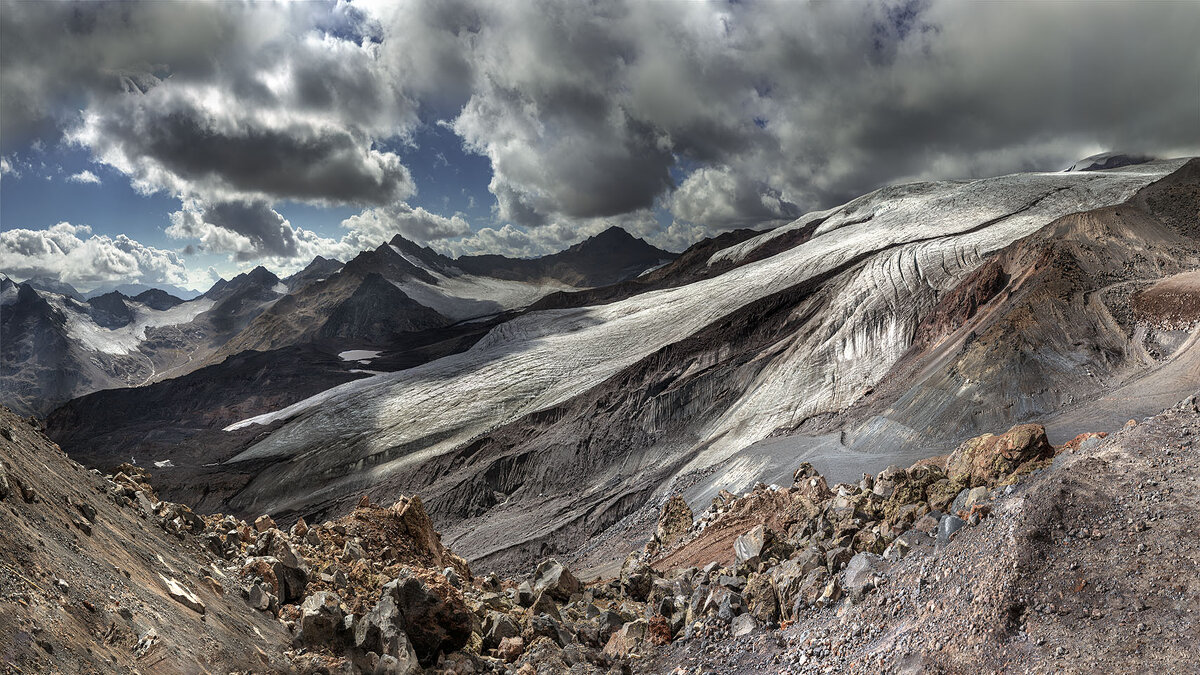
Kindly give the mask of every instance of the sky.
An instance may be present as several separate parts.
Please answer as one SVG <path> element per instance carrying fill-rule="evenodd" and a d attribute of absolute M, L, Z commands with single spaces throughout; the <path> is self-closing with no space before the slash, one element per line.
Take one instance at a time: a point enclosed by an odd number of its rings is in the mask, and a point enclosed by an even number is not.
<path fill-rule="evenodd" d="M 171 284 L 200 290 L 259 264 L 286 275 L 320 255 L 345 260 L 398 234 L 451 255 L 490 253 L 527 257 L 554 252 L 616 224 L 669 251 L 738 227 L 768 228 L 892 183 L 1058 170 L 1099 151 L 1121 150 L 1166 157 L 1200 154 L 1200 2 L 965 2 L 942 0 L 784 2 L 439 0 L 338 2 L 0 2 L 0 271 L 18 279 L 47 275 L 86 290 L 108 283 Z"/>

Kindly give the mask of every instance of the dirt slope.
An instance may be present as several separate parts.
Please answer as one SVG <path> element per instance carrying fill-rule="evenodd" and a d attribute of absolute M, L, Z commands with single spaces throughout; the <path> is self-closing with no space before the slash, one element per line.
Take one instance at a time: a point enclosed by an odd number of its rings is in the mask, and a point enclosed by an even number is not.
<path fill-rule="evenodd" d="M 26 422 L 0 407 L 0 458 L 3 462 L 0 507 L 0 669 L 24 673 L 142 672 L 225 673 L 233 671 L 285 672 L 281 650 L 291 639 L 278 620 L 253 610 L 235 593 L 216 591 L 204 576 L 232 588 L 216 568 L 205 567 L 196 540 L 176 537 L 140 518 L 134 508 L 121 508 L 111 501 L 103 478 L 73 462 Z M 169 596 L 172 581 L 186 589 L 204 606 L 202 613 Z"/>

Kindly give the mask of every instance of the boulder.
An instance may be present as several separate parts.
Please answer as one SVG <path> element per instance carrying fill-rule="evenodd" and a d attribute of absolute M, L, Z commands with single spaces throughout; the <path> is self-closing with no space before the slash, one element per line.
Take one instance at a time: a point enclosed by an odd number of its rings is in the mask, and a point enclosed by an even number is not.
<path fill-rule="evenodd" d="M 1001 435 L 985 434 L 966 441 L 953 451 L 947 462 L 947 474 L 950 479 L 970 487 L 992 485 L 1013 473 L 1025 463 L 1053 459 L 1054 451 L 1047 438 L 1043 426 L 1036 424 L 1026 424 L 1013 427 Z"/>
<path fill-rule="evenodd" d="M 837 547 L 827 552 L 825 558 L 826 562 L 826 566 L 831 573 L 837 573 L 848 563 L 854 555 L 854 551 L 847 547 Z"/>
<path fill-rule="evenodd" d="M 938 541 L 941 543 L 948 543 L 955 533 L 967 525 L 967 521 L 953 515 L 947 515 L 941 519 L 938 525 L 937 534 Z"/>
<path fill-rule="evenodd" d="M 877 586 L 888 564 L 882 557 L 869 553 L 857 553 L 847 565 L 841 586 L 854 597 L 860 597 Z"/>
<path fill-rule="evenodd" d="M 365 651 L 372 651 L 380 654 L 396 656 L 412 648 L 402 628 L 403 620 L 395 601 L 390 595 L 384 595 L 376 605 L 356 623 L 354 633 L 354 645 Z"/>
<path fill-rule="evenodd" d="M 496 656 L 506 663 L 510 663 L 514 661 L 524 653 L 525 647 L 525 641 L 519 636 L 503 638 L 496 649 Z"/>
<path fill-rule="evenodd" d="M 519 624 L 508 615 L 497 611 L 489 611 L 485 617 L 482 626 L 484 648 L 495 649 L 506 639 L 519 636 L 522 632 Z"/>
<path fill-rule="evenodd" d="M 693 522 L 694 514 L 681 495 L 673 495 L 662 507 L 655 533 L 656 538 L 664 547 L 670 547 L 677 543 L 689 532 Z"/>
<path fill-rule="evenodd" d="M 275 521 L 268 515 L 265 514 L 260 516 L 255 520 L 254 525 L 257 531 L 261 533 L 276 527 Z"/>
<path fill-rule="evenodd" d="M 604 655 L 614 658 L 625 658 L 640 651 L 649 633 L 649 626 L 646 620 L 639 619 L 635 621 L 625 623 L 619 630 L 612 634 L 603 650 Z"/>
<path fill-rule="evenodd" d="M 749 578 L 742 594 L 746 601 L 751 615 L 760 622 L 766 624 L 776 623 L 779 619 L 779 601 L 774 587 L 771 582 L 771 576 L 764 574 L 753 574 Z"/>
<path fill-rule="evenodd" d="M 335 646 L 339 641 L 339 634 L 345 615 L 341 607 L 341 598 L 334 593 L 322 591 L 310 595 L 301 603 L 299 623 L 303 643 L 310 646 L 324 645 Z"/>
<path fill-rule="evenodd" d="M 403 629 L 423 665 L 433 664 L 441 652 L 447 653 L 459 650 L 467 643 L 472 631 L 471 616 L 460 593 L 456 590 L 440 575 L 433 574 L 424 580 L 411 575 L 398 577 L 383 586 L 382 594 L 393 598 L 403 620 Z"/>
<path fill-rule="evenodd" d="M 538 593 L 529 609 L 529 616 L 534 617 L 545 614 L 552 617 L 557 620 L 561 620 L 561 616 L 555 603 L 547 591 L 543 591 Z"/>
<path fill-rule="evenodd" d="M 766 544 L 767 533 L 765 527 L 761 524 L 735 539 L 734 550 L 738 565 L 747 565 L 753 569 L 757 569 L 760 557 Z"/>
<path fill-rule="evenodd" d="M 756 630 L 758 626 L 758 621 L 750 614 L 744 614 L 735 618 L 731 624 L 730 629 L 734 638 L 748 635 Z"/>
<path fill-rule="evenodd" d="M 203 602 L 190 590 L 174 579 L 159 575 L 166 588 L 168 596 L 192 610 L 202 615 L 206 613 L 206 608 Z"/>
<path fill-rule="evenodd" d="M 795 603 L 795 610 L 804 607 L 810 607 L 816 604 L 821 597 L 831 577 L 828 571 L 824 568 L 818 568 L 810 572 L 801 582 Z M 794 615 L 799 613 L 794 611 Z"/>
<path fill-rule="evenodd" d="M 581 589 L 581 584 L 564 565 L 552 559 L 541 562 L 535 572 L 533 588 L 536 593 L 546 592 L 553 598 L 565 602 L 569 601 L 572 595 L 579 593 Z"/>
<path fill-rule="evenodd" d="M 634 551 L 626 560 L 622 567 L 620 577 L 620 586 L 623 593 L 635 601 L 640 602 L 646 601 L 652 588 L 654 576 L 650 567 L 641 561 L 640 557 Z"/>

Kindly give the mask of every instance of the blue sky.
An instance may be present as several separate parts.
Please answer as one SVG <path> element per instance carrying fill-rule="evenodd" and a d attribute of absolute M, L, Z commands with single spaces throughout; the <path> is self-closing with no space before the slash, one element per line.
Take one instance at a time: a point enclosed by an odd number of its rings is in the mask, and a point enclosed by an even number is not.
<path fill-rule="evenodd" d="M 0 3 L 0 270 L 17 278 L 48 275 L 86 289 L 111 282 L 169 283 L 199 288 L 259 264 L 286 275 L 318 255 L 346 259 L 397 234 L 452 255 L 483 253 L 529 256 L 555 252 L 615 224 L 670 251 L 736 227 L 769 228 L 889 183 L 1060 169 L 1087 155 L 1114 149 L 1168 156 L 1200 153 L 1194 37 L 1200 32 L 1200 14 L 1191 3 L 963 3 L 946 0 L 857 0 L 841 3 L 625 2 L 600 3 L 364 0 L 296 3 Z"/>

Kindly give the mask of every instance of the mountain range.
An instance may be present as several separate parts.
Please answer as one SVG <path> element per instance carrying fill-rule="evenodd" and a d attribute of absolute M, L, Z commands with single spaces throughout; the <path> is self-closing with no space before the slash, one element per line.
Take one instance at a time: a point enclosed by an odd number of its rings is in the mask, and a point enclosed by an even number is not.
<path fill-rule="evenodd" d="M 344 264 L 321 259 L 284 281 L 261 269 L 215 287 L 198 300 L 222 307 L 196 315 L 207 350 L 194 350 L 188 363 L 144 386 L 95 392 L 72 400 L 47 417 L 48 434 L 89 466 L 110 467 L 124 461 L 162 464 L 157 482 L 166 495 L 202 509 L 312 520 L 345 514 L 360 495 L 420 494 L 447 537 L 468 559 L 498 569 L 517 569 L 548 552 L 575 553 L 595 572 L 612 571 L 619 548 L 646 535 L 634 525 L 668 491 L 680 491 L 696 509 L 720 493 L 788 479 L 797 461 L 810 461 L 834 481 L 950 450 L 965 439 L 1026 421 L 1043 423 L 1055 444 L 1164 408 L 1197 388 L 1200 376 L 1195 295 L 1200 246 L 1195 219 L 1200 160 L 1127 163 L 1118 167 L 891 186 L 766 232 L 734 231 L 697 244 L 676 258 L 615 229 L 544 259 L 447 258 L 399 237 Z"/>

